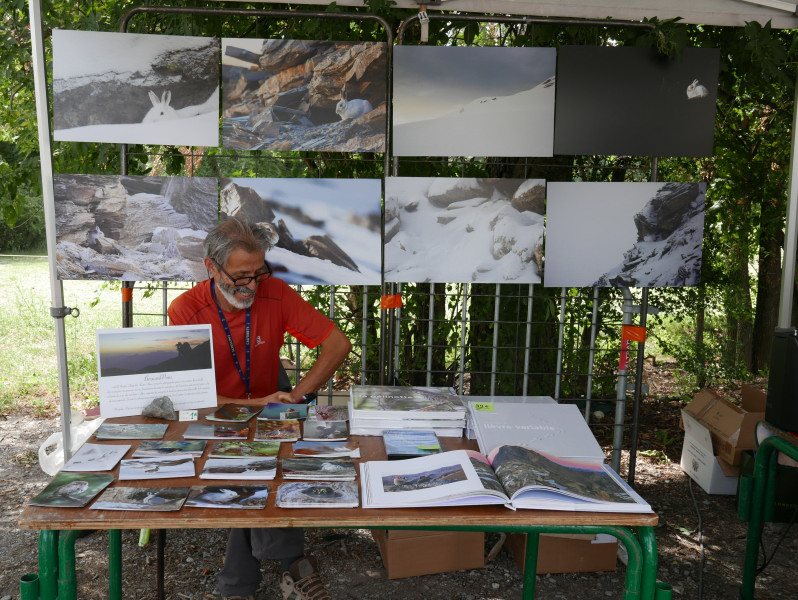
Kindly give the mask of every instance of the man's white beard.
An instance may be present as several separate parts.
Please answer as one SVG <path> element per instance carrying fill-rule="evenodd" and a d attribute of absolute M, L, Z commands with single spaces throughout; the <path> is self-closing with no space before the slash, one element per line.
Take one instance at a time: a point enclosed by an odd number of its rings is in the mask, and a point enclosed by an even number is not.
<path fill-rule="evenodd" d="M 236 287 L 228 286 L 227 284 L 219 282 L 216 287 L 228 303 L 237 309 L 246 309 L 252 306 L 255 298 L 254 293 L 249 300 L 241 300 L 235 297 L 236 290 L 246 290 L 250 292 L 249 288 L 243 287 Z"/>

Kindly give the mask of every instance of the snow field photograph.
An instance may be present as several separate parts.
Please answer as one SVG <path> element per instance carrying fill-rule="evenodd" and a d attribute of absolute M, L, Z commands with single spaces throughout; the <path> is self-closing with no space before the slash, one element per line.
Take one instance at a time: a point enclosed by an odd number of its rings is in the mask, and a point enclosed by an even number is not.
<path fill-rule="evenodd" d="M 220 46 L 217 38 L 67 30 L 55 29 L 53 33 L 53 106 L 54 140 L 68 141 L 203 146 L 219 146 L 219 78 Z"/>
<path fill-rule="evenodd" d="M 694 286 L 700 284 L 706 183 L 675 182 L 609 183 L 605 182 L 577 183 L 549 182 L 547 186 L 547 217 L 544 286 L 549 287 L 669 287 Z"/>
<path fill-rule="evenodd" d="M 545 157 L 553 154 L 556 49 L 550 48 L 396 46 L 394 50 L 393 89 L 393 152 L 395 156 L 526 156 Z"/>
<path fill-rule="evenodd" d="M 274 246 L 265 254 L 275 276 L 292 285 L 376 285 L 381 283 L 381 181 L 376 179 L 353 179 L 224 178 L 221 182 L 221 210 L 223 218 L 240 214 L 270 230 Z"/>
<path fill-rule="evenodd" d="M 545 181 L 535 179 L 425 178 L 387 177 L 385 187 L 385 280 L 392 282 L 426 282 L 541 283 L 544 223 Z"/>

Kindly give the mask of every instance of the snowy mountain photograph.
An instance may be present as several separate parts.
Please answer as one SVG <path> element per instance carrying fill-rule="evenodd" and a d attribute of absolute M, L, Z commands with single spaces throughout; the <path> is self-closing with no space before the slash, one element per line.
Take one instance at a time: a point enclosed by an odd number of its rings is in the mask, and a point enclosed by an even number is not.
<path fill-rule="evenodd" d="M 200 281 L 207 278 L 202 244 L 207 232 L 218 223 L 218 183 L 216 178 L 200 177 L 167 177 L 65 174 L 55 174 L 54 181 L 56 228 L 56 265 L 59 279 L 83 279 L 137 281 Z"/>
<path fill-rule="evenodd" d="M 267 252 L 266 258 L 276 276 L 293 285 L 379 285 L 381 281 L 381 181 L 376 179 L 352 179 L 223 178 L 221 182 L 221 217 L 242 214 L 271 231 L 274 247 Z"/>
<path fill-rule="evenodd" d="M 547 200 L 544 286 L 549 287 L 670 287 L 695 286 L 700 283 L 706 184 L 685 182 L 619 183 L 594 182 L 590 183 L 563 183 L 549 182 L 547 186 Z"/>
<path fill-rule="evenodd" d="M 563 46 L 558 48 L 557 69 L 557 93 L 555 117 L 554 153 L 567 155 L 590 154 L 645 156 L 681 156 L 700 157 L 712 155 L 719 68 L 719 50 L 714 48 L 685 48 L 679 58 L 667 58 L 646 47 L 617 47 Z"/>
<path fill-rule="evenodd" d="M 552 48 L 433 46 L 400 46 L 394 48 L 393 125 L 393 153 L 397 156 L 553 156 L 556 49 Z"/>
<path fill-rule="evenodd" d="M 55 29 L 53 33 L 53 106 L 54 137 L 55 141 L 67 141 L 204 146 L 219 146 L 219 40 L 215 38 L 68 30 Z"/>
<path fill-rule="evenodd" d="M 391 282 L 468 282 L 491 283 L 541 283 L 544 223 L 545 181 L 533 179 L 417 178 L 401 177 L 388 177 L 385 184 L 385 280 Z"/>

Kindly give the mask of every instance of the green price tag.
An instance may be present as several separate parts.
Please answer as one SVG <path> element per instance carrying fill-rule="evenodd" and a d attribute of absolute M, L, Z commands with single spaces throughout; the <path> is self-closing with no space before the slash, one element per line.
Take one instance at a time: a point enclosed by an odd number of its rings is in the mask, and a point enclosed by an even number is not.
<path fill-rule="evenodd" d="M 476 411 L 489 411 L 491 412 L 495 410 L 493 404 L 489 402 L 474 402 L 473 405 Z"/>
<path fill-rule="evenodd" d="M 432 445 L 432 444 L 428 445 L 418 445 L 418 450 L 438 450 L 440 449 L 440 445 L 436 444 Z"/>

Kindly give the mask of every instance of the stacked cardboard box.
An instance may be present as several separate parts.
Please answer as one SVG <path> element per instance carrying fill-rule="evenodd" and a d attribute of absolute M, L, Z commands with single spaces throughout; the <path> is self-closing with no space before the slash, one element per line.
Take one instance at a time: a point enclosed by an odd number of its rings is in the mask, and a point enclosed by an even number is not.
<path fill-rule="evenodd" d="M 485 565 L 484 553 L 485 537 L 484 532 L 429 531 L 409 530 L 370 530 L 377 544 L 389 579 L 470 569 L 481 568 Z"/>
<path fill-rule="evenodd" d="M 618 540 L 610 535 L 568 534 L 540 534 L 538 546 L 537 574 L 612 571 L 616 568 Z M 520 570 L 524 572 L 526 549 L 526 534 L 508 534 L 506 544 Z"/>

